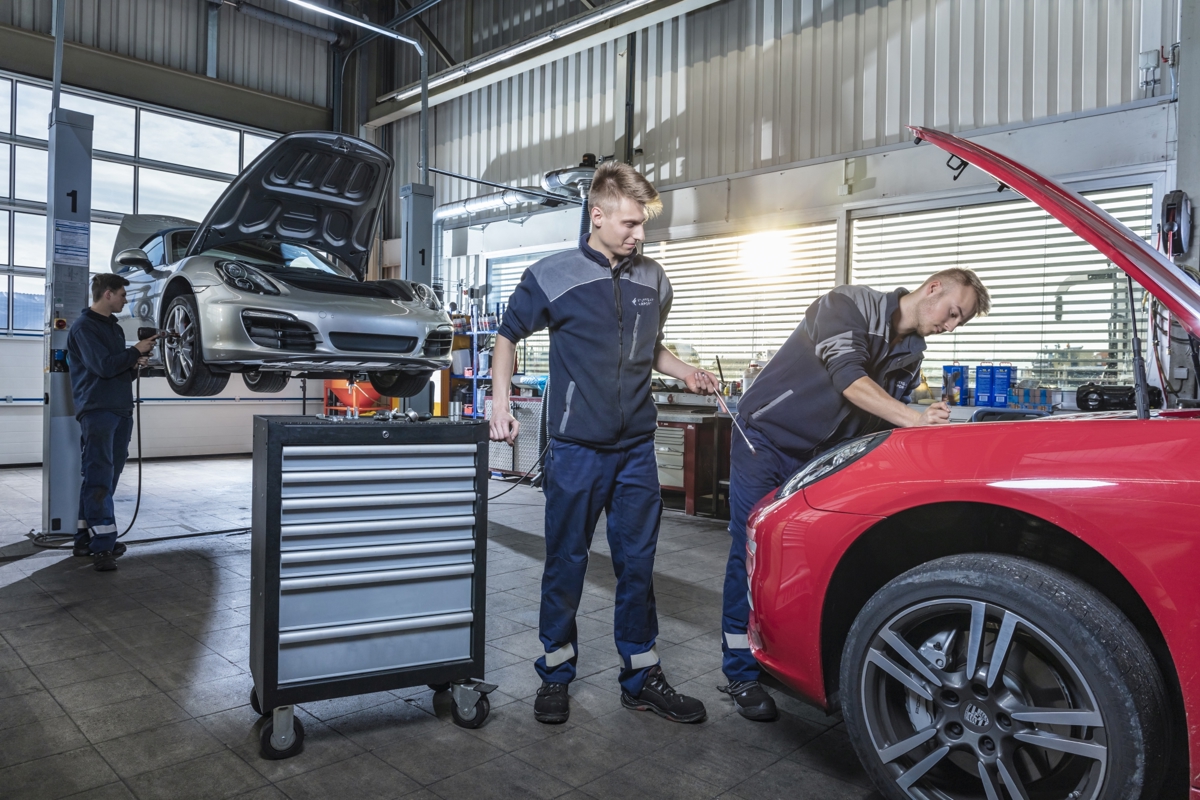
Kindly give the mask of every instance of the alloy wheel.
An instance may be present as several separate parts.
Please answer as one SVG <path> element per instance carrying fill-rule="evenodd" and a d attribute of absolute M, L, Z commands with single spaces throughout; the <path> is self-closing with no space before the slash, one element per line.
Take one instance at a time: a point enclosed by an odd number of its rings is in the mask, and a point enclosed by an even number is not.
<path fill-rule="evenodd" d="M 197 347 L 195 322 L 186 304 L 180 303 L 170 309 L 166 322 L 166 329 L 170 335 L 164 342 L 164 360 L 172 382 L 179 386 L 186 383 L 194 370 Z"/>
<path fill-rule="evenodd" d="M 909 607 L 892 616 L 875 634 L 860 671 L 859 689 L 868 735 L 881 763 L 904 795 L 925 800 L 1093 800 L 1102 788 L 1108 759 L 1107 731 L 1094 692 L 1073 659 L 1057 642 L 1029 620 L 997 604 L 965 599 L 938 599 Z"/>

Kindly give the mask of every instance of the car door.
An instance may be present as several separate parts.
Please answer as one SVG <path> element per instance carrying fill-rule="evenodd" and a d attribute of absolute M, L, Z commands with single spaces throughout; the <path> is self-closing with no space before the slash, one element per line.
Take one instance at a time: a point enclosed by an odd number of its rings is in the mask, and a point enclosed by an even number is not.
<path fill-rule="evenodd" d="M 131 344 L 138 341 L 138 328 L 149 327 L 157 329 L 157 301 L 160 293 L 158 286 L 164 276 L 162 268 L 164 264 L 164 237 L 156 236 L 142 247 L 154 268 L 150 273 L 138 268 L 127 269 L 119 273 L 130 282 L 126 289 L 127 303 L 125 308 L 118 317 L 126 342 Z M 156 350 L 151 359 L 152 363 L 158 363 L 158 354 Z"/>

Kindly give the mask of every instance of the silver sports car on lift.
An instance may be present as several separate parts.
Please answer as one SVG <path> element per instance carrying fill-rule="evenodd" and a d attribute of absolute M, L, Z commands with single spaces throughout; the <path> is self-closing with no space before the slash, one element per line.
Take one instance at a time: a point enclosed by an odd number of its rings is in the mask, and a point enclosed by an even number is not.
<path fill-rule="evenodd" d="M 240 372 L 248 389 L 258 392 L 279 392 L 293 375 L 318 378 L 352 378 L 365 374 L 380 394 L 407 398 L 426 387 L 433 371 L 449 367 L 453 332 L 449 317 L 430 287 L 401 280 L 363 280 L 381 206 L 392 173 L 393 161 L 384 151 L 364 141 L 335 133 L 302 131 L 278 139 L 233 181 L 201 223 L 167 217 L 130 214 L 124 218 L 112 255 L 112 270 L 129 279 L 128 303 L 119 320 L 130 344 L 138 340 L 138 328 L 151 327 L 167 332 L 150 361 L 178 395 L 205 396 L 221 392 L 233 372 Z"/>

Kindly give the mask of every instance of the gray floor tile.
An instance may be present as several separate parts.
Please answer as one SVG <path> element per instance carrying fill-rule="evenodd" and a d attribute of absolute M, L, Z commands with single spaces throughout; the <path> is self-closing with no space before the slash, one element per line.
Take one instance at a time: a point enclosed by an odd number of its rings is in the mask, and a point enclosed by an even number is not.
<path fill-rule="evenodd" d="M 99 707 L 127 701 L 159 692 L 158 688 L 139 672 L 129 671 L 107 676 L 88 680 L 53 689 L 51 693 L 67 713 L 80 712 Z"/>
<path fill-rule="evenodd" d="M 0 731 L 62 716 L 66 713 L 47 691 L 42 690 L 0 699 Z"/>
<path fill-rule="evenodd" d="M 43 685 L 33 672 L 24 666 L 14 669 L 0 672 L 0 699 L 42 690 Z"/>
<path fill-rule="evenodd" d="M 641 754 L 636 747 L 607 739 L 582 728 L 572 728 L 553 738 L 513 751 L 513 756 L 575 787 L 580 787 L 639 758 Z"/>
<path fill-rule="evenodd" d="M 142 672 L 162 690 L 168 691 L 192 685 L 196 685 L 243 674 L 243 670 L 233 664 L 223 656 L 214 653 L 196 659 L 166 662 L 142 667 Z"/>
<path fill-rule="evenodd" d="M 684 737 L 655 754 L 656 763 L 682 771 L 722 790 L 729 789 L 745 780 L 747 776 L 758 772 L 779 760 L 780 755 L 734 740 L 708 729 L 693 736 Z"/>
<path fill-rule="evenodd" d="M 877 796 L 870 790 L 844 782 L 791 761 L 783 759 L 755 774 L 736 786 L 731 791 L 735 796 L 744 800 L 795 800 L 798 796 L 823 800 L 864 800 Z M 798 788 L 804 794 L 798 795 Z"/>
<path fill-rule="evenodd" d="M 561 725 L 549 725 L 536 722 L 533 717 L 532 705 L 509 698 L 502 694 L 494 693 L 488 697 L 491 702 L 491 712 L 488 718 L 480 728 L 468 730 L 468 733 L 508 753 L 543 741 L 564 732 L 565 727 Z M 506 703 L 498 704 L 500 697 L 510 701 Z"/>
<path fill-rule="evenodd" d="M 383 705 L 395 701 L 395 696 L 388 692 L 377 692 L 301 704 L 303 710 L 317 718 L 327 722 L 335 718 L 376 706 Z"/>
<path fill-rule="evenodd" d="M 189 719 L 98 744 L 96 748 L 115 772 L 123 778 L 128 778 L 175 764 L 181 764 L 225 749 L 224 745 L 198 722 Z"/>
<path fill-rule="evenodd" d="M 242 706 L 206 716 L 200 717 L 196 720 L 210 733 L 228 747 L 235 749 L 258 746 L 259 738 L 257 726 L 261 718 L 250 706 L 248 701 Z"/>
<path fill-rule="evenodd" d="M 38 759 L 87 746 L 88 742 L 71 719 L 65 715 L 7 729 L 3 733 L 4 744 L 0 749 L 0 767 L 6 767 Z"/>
<path fill-rule="evenodd" d="M 821 734 L 788 756 L 790 760 L 824 773 L 843 781 L 870 789 L 872 785 L 851 744 L 844 725 L 840 725 Z"/>
<path fill-rule="evenodd" d="M 410 738 L 383 746 L 374 751 L 377 756 L 423 785 L 428 785 L 456 774 L 462 771 L 504 755 L 502 750 L 487 743 L 452 724 L 442 723 L 436 728 L 430 729 L 419 737 Z"/>
<path fill-rule="evenodd" d="M 366 753 L 279 782 L 278 788 L 293 800 L 325 800 L 332 797 L 389 799 L 401 797 L 419 789 L 419 784 L 373 755 Z"/>
<path fill-rule="evenodd" d="M 93 634 L 85 633 L 84 635 L 50 642 L 13 646 L 15 651 L 26 664 L 33 666 L 92 655 L 109 651 L 108 645 Z"/>
<path fill-rule="evenodd" d="M 234 751 L 259 773 L 273 783 L 331 764 L 336 763 L 363 753 L 364 749 L 325 724 L 302 711 L 298 711 L 298 716 L 301 720 L 305 731 L 303 745 L 303 753 L 299 756 L 281 760 L 268 760 L 260 756 L 260 744 L 256 741 L 252 747 L 241 746 Z"/>
<path fill-rule="evenodd" d="M 188 684 L 171 691 L 167 694 L 193 717 L 198 717 L 234 708 L 249 702 L 253 681 L 250 674 L 240 672 L 232 676 L 200 683 Z"/>
<path fill-rule="evenodd" d="M 81 730 L 93 744 L 160 727 L 165 724 L 188 718 L 188 713 L 164 694 L 156 693 L 132 700 L 74 713 L 71 715 Z"/>
<path fill-rule="evenodd" d="M 696 800 L 715 797 L 719 792 L 718 788 L 686 773 L 666 767 L 651 759 L 643 759 L 625 765 L 582 787 L 583 791 L 599 800 L 623 800 L 634 797 L 651 797 L 663 800 Z"/>
<path fill-rule="evenodd" d="M 434 784 L 429 789 L 445 798 L 472 798 L 476 800 L 506 800 L 510 798 L 554 798 L 571 790 L 569 785 L 511 756 L 504 756 L 472 768 Z"/>
<path fill-rule="evenodd" d="M 113 782 L 118 778 L 91 746 L 0 769 L 0 783 L 6 800 L 60 798 L 105 785 Z"/>
<path fill-rule="evenodd" d="M 418 706 L 402 700 L 394 700 L 386 704 L 374 706 L 330 720 L 328 725 L 365 750 L 374 750 L 403 739 L 427 734 L 441 724 L 434 716 Z"/>
<path fill-rule="evenodd" d="M 217 800 L 242 794 L 266 784 L 266 780 L 231 751 L 223 750 L 185 763 L 172 765 L 128 779 L 127 783 L 140 800 L 190 800 Z"/>
<path fill-rule="evenodd" d="M 65 800 L 135 800 L 135 796 L 123 782 L 116 782 L 68 796 Z"/>
<path fill-rule="evenodd" d="M 110 651 L 68 660 L 53 662 L 32 667 L 31 669 L 45 687 L 51 690 L 76 683 L 93 680 L 132 671 L 133 667 L 116 653 Z"/>

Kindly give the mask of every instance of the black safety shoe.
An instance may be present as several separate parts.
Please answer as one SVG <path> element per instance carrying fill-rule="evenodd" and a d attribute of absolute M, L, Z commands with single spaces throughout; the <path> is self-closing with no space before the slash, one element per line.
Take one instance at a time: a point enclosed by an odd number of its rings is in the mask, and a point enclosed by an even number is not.
<path fill-rule="evenodd" d="M 569 706 L 568 685 L 563 683 L 556 683 L 544 682 L 538 691 L 534 706 L 534 714 L 537 721 L 548 724 L 559 724 L 564 723 L 568 720 L 570 711 Z"/>
<path fill-rule="evenodd" d="M 726 687 L 718 687 L 718 691 L 731 695 L 737 706 L 738 713 L 749 720 L 766 722 L 775 721 L 778 717 L 778 711 L 774 700 L 758 681 L 731 681 Z"/>
<path fill-rule="evenodd" d="M 118 567 L 113 551 L 105 551 L 93 554 L 93 568 L 97 571 L 116 571 Z"/>
<path fill-rule="evenodd" d="M 647 680 L 641 692 L 636 698 L 622 690 L 621 703 L 627 709 L 642 711 L 651 711 L 669 720 L 684 723 L 697 723 L 703 721 L 706 716 L 705 708 L 700 700 L 679 694 L 668 684 L 660 666 L 656 665 L 649 670 Z"/>
<path fill-rule="evenodd" d="M 90 550 L 90 542 L 80 545 L 73 546 L 73 556 L 80 557 L 84 557 L 93 555 Z M 114 558 L 118 558 L 125 554 L 127 546 L 119 541 L 114 544 L 113 553 Z"/>

